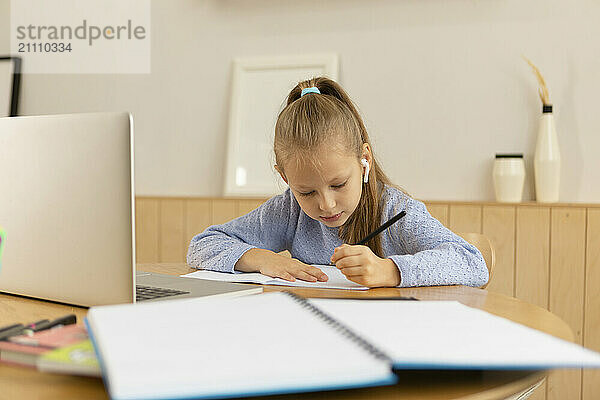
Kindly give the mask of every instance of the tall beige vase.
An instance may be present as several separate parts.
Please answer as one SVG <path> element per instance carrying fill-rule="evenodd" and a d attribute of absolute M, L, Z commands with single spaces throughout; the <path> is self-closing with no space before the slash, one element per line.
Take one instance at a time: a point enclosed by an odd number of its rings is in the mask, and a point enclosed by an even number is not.
<path fill-rule="evenodd" d="M 535 181 L 536 201 L 544 203 L 559 202 L 560 170 L 561 160 L 558 139 L 555 127 L 554 116 L 552 110 L 552 105 L 543 105 L 543 113 L 540 120 L 534 159 L 534 171 Z"/>

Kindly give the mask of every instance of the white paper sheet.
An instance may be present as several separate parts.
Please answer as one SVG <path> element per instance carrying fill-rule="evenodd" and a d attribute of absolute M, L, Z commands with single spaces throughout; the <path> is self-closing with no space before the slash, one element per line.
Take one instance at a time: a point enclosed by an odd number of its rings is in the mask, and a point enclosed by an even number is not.
<path fill-rule="evenodd" d="M 366 290 L 369 288 L 353 282 L 349 280 L 343 275 L 339 269 L 334 266 L 320 265 L 313 265 L 325 273 L 329 278 L 327 282 L 310 282 L 299 280 L 292 282 L 277 278 L 273 278 L 259 273 L 245 273 L 235 274 L 201 270 L 188 274 L 182 275 L 182 277 L 241 283 L 255 283 L 259 284 L 316 288 L 342 289 L 349 290 Z"/>
<path fill-rule="evenodd" d="M 323 299 L 310 299 L 312 303 L 366 339 L 392 358 L 396 368 L 425 369 L 433 368 L 480 369 L 544 369 L 553 368 L 600 367 L 600 355 L 573 343 L 565 341 L 498 316 L 451 301 L 374 301 Z"/>
<path fill-rule="evenodd" d="M 298 304 L 291 296 L 280 293 L 270 293 L 242 298 L 202 300 L 173 300 L 161 302 L 92 307 L 87 316 L 89 330 L 100 359 L 104 378 L 112 399 L 228 398 L 244 396 L 379 385 L 393 383 L 395 379 L 387 361 L 378 359 L 351 340 L 339 333 L 317 315 Z"/>

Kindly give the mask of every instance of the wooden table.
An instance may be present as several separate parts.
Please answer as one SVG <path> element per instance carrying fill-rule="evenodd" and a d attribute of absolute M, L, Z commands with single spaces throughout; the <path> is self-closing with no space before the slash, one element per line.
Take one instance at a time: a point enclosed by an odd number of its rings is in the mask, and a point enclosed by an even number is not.
<path fill-rule="evenodd" d="M 349 399 L 498 399 L 510 397 L 527 389 L 544 379 L 547 371 L 399 371 L 399 384 L 383 387 L 288 395 L 269 396 L 268 399 Z M 478 308 L 569 341 L 573 341 L 573 333 L 566 323 L 549 311 L 514 298 L 475 288 L 456 286 L 413 288 L 383 288 L 360 292 L 329 289 L 288 288 L 272 286 L 265 286 L 265 292 L 287 290 L 306 297 L 356 298 L 361 297 L 413 296 L 421 300 L 455 300 L 472 307 Z M 104 399 L 108 398 L 101 379 L 42 373 L 32 369 L 0 364 L 0 399 Z M 87 309 L 9 295 L 0 295 L 0 326 L 12 323 L 55 318 L 68 313 L 75 313 L 81 321 L 87 313 Z M 138 264 L 138 270 L 164 273 L 177 275 L 195 271 L 183 264 Z"/>

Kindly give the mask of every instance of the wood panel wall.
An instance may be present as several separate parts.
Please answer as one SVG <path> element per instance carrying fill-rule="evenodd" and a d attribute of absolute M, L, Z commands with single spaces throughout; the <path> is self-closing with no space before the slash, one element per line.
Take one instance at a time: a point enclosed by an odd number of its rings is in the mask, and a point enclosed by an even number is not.
<path fill-rule="evenodd" d="M 600 352 L 600 204 L 563 204 L 543 205 L 535 203 L 523 203 L 512 205 L 495 203 L 425 202 L 431 214 L 454 232 L 476 232 L 485 234 L 491 241 L 496 251 L 496 263 L 492 280 L 486 289 L 518 298 L 550 310 L 569 324 L 574 333 L 576 342 Z M 261 205 L 266 199 L 184 198 L 137 197 L 136 202 L 136 247 L 138 263 L 171 262 L 185 262 L 187 248 L 192 237 L 211 225 L 223 223 L 246 213 Z M 596 399 L 600 392 L 600 370 L 558 370 L 551 373 L 546 381 L 530 398 L 536 400 L 580 399 L 589 400 Z"/>

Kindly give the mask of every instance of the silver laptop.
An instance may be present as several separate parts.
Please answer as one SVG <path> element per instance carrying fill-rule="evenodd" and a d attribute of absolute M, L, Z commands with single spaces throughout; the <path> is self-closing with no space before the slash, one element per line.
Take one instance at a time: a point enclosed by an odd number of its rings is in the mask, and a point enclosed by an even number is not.
<path fill-rule="evenodd" d="M 133 179 L 133 122 L 130 113 L 79 114 L 0 118 L 0 224 L 6 235 L 0 269 L 0 292 L 20 295 L 84 306 L 124 303 L 136 301 L 222 295 L 235 296 L 262 292 L 262 287 L 141 272 L 136 279 Z"/>

